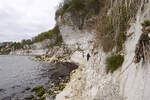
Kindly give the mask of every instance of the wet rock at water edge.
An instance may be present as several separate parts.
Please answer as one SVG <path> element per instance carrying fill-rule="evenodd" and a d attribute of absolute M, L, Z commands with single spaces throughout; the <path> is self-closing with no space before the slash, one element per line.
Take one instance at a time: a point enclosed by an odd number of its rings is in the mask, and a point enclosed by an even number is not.
<path fill-rule="evenodd" d="M 27 91 L 31 89 L 30 87 L 26 87 L 25 90 Z"/>
<path fill-rule="evenodd" d="M 17 85 L 10 87 L 13 88 L 13 89 L 21 87 L 20 85 Z"/>
<path fill-rule="evenodd" d="M 5 97 L 3 98 L 1 99 L 3 100 L 11 100 L 11 97 Z"/>
<path fill-rule="evenodd" d="M 4 93 L 6 90 L 4 89 L 0 89 L 0 93 Z"/>
<path fill-rule="evenodd" d="M 34 99 L 34 96 L 33 95 L 29 95 L 24 98 L 26 100 L 30 100 Z"/>
<path fill-rule="evenodd" d="M 70 75 L 70 73 L 74 70 L 78 68 L 78 65 L 74 64 L 76 63 L 64 62 L 60 62 L 53 65 L 54 67 L 55 65 L 55 69 L 52 71 L 51 76 L 52 79 L 56 79 L 60 77 L 64 77 Z"/>

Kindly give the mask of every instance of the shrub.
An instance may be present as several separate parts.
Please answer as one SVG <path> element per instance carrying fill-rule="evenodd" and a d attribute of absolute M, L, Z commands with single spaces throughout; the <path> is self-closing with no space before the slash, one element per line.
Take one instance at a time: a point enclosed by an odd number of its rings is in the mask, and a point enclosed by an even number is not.
<path fill-rule="evenodd" d="M 106 71 L 107 73 L 111 72 L 112 73 L 120 67 L 121 67 L 123 62 L 124 62 L 124 56 L 120 55 L 112 55 L 114 56 L 107 57 L 106 60 Z"/>
<path fill-rule="evenodd" d="M 13 42 L 15 43 L 11 44 L 11 47 L 15 48 L 13 49 L 16 50 L 23 48 L 23 45 L 19 42 Z"/>
<path fill-rule="evenodd" d="M 145 20 L 142 24 L 143 28 L 144 27 L 150 26 L 150 21 L 149 20 Z"/>
<path fill-rule="evenodd" d="M 84 1 L 82 0 L 72 0 L 70 3 L 71 9 L 79 10 L 84 8 Z"/>
<path fill-rule="evenodd" d="M 55 19 L 56 18 L 59 16 L 63 16 L 64 13 L 68 11 L 75 10 L 79 10 L 83 8 L 84 6 L 83 2 L 82 1 L 84 0 L 72 0 L 67 2 L 65 1 L 59 5 L 59 7 L 56 12 L 55 17 L 56 15 Z"/>
<path fill-rule="evenodd" d="M 69 3 L 65 3 L 63 6 L 63 11 L 66 11 L 70 6 L 70 4 Z"/>
<path fill-rule="evenodd" d="M 100 8 L 103 7 L 104 3 L 104 1 L 103 0 L 99 1 L 101 0 L 88 0 L 88 2 L 86 3 L 88 3 L 86 7 L 89 11 L 89 9 L 93 10 L 94 15 L 95 14 L 99 14 Z"/>
<path fill-rule="evenodd" d="M 22 45 L 31 45 L 32 44 L 32 40 L 30 39 L 26 39 L 28 40 L 23 40 L 21 41 Z"/>

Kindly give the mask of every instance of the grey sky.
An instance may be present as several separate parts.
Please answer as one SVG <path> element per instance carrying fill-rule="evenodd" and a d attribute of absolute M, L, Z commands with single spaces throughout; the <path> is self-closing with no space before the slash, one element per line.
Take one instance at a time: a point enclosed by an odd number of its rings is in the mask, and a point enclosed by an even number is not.
<path fill-rule="evenodd" d="M 18 41 L 22 39 L 25 39 L 30 38 L 44 31 L 46 31 L 54 27 L 55 23 L 54 17 L 56 9 L 58 5 L 61 0 L 0 0 L 0 42 L 7 41 Z"/>

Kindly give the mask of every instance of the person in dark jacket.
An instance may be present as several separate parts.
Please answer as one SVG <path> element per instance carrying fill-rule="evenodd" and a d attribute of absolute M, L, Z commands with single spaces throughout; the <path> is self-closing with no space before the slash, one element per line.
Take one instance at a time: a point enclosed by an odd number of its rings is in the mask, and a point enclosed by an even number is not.
<path fill-rule="evenodd" d="M 90 57 L 91 57 L 89 53 L 87 55 L 87 60 L 88 62 Z"/>

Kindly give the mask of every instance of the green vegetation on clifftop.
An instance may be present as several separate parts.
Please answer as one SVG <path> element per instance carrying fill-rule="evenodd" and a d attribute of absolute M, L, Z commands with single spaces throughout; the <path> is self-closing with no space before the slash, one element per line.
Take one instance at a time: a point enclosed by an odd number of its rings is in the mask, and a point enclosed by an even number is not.
<path fill-rule="evenodd" d="M 0 47 L 0 54 L 8 54 L 12 51 L 23 49 L 31 49 L 30 45 L 34 44 L 35 43 L 41 42 L 47 39 L 51 39 L 49 40 L 53 39 L 55 41 L 52 45 L 51 42 L 48 47 L 52 47 L 56 45 L 61 45 L 62 41 L 62 37 L 61 37 L 59 28 L 60 27 L 56 26 L 54 28 L 46 32 L 44 32 L 38 35 L 31 39 L 23 40 L 20 42 L 6 42 L 1 44 Z"/>
<path fill-rule="evenodd" d="M 56 25 L 53 29 L 46 32 L 44 32 L 38 35 L 33 38 L 32 43 L 34 43 L 42 41 L 46 39 L 51 39 L 52 37 L 52 35 L 57 34 L 59 34 L 60 33 L 58 25 L 57 27 Z"/>
<path fill-rule="evenodd" d="M 56 20 L 60 15 L 62 18 L 65 13 L 70 13 L 72 17 L 73 18 L 71 18 L 74 23 L 74 25 L 78 26 L 80 30 L 84 24 L 85 20 L 90 18 L 95 15 L 98 15 L 100 10 L 101 10 L 102 6 L 103 8 L 104 2 L 106 0 L 63 0 L 65 1 L 61 4 L 60 5 L 57 11 L 56 12 Z"/>

